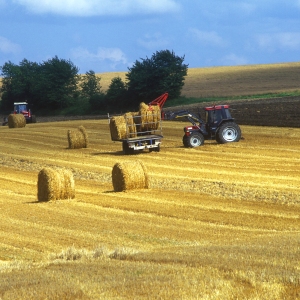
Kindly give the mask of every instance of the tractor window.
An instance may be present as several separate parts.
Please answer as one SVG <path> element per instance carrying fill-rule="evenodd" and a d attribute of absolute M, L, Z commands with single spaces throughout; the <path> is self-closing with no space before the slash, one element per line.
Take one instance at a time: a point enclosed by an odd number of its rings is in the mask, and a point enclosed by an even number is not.
<path fill-rule="evenodd" d="M 19 108 L 20 112 L 25 111 L 27 111 L 27 108 L 25 104 L 23 104 L 19 106 Z"/>
<path fill-rule="evenodd" d="M 232 118 L 230 113 L 229 109 L 225 109 L 226 117 L 227 119 L 231 119 Z"/>
<path fill-rule="evenodd" d="M 221 110 L 209 110 L 211 111 L 206 111 L 206 122 L 209 123 L 219 123 L 222 119 L 222 114 Z"/>
<path fill-rule="evenodd" d="M 215 110 L 214 113 L 214 122 L 218 123 L 218 122 L 222 120 L 222 114 L 221 110 Z"/>
<path fill-rule="evenodd" d="M 27 111 L 27 107 L 26 104 L 19 104 L 21 105 L 17 105 L 14 107 L 14 111 L 19 114 L 20 113 L 23 111 Z"/>

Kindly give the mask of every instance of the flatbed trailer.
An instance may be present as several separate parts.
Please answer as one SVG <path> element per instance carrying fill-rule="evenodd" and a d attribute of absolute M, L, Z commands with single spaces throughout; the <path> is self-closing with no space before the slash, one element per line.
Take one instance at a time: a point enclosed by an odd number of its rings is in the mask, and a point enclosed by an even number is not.
<path fill-rule="evenodd" d="M 125 155 L 126 154 L 133 154 L 135 150 L 136 151 L 140 150 L 149 149 L 149 153 L 150 152 L 154 151 L 159 152 L 160 150 L 161 139 L 164 137 L 161 135 L 157 135 L 151 134 L 149 135 L 132 138 L 118 140 L 122 142 L 122 149 Z"/>

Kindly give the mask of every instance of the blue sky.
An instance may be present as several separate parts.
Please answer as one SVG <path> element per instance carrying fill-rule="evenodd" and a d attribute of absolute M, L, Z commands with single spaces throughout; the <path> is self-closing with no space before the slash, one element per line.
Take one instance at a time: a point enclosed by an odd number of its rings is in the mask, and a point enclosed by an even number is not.
<path fill-rule="evenodd" d="M 184 62 L 192 68 L 216 66 L 279 63 L 300 61 L 300 0 L 137 0 L 0 0 L 0 66 L 9 61 L 17 64 L 25 58 L 33 62 L 42 62 L 57 56 L 61 59 L 71 60 L 79 69 L 79 74 L 92 70 L 97 73 L 121 71 L 127 71 L 136 60 L 152 56 L 156 51 L 168 49 L 174 51 L 177 56 L 185 56 Z"/>

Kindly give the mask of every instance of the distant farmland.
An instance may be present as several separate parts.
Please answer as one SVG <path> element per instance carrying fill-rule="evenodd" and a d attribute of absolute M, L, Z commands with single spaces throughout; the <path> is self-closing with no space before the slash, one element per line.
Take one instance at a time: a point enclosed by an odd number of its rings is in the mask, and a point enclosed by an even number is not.
<path fill-rule="evenodd" d="M 285 91 L 294 91 L 299 89 L 300 75 L 300 62 L 295 63 L 273 64 L 258 65 L 219 67 L 201 68 L 189 68 L 182 94 L 187 97 L 211 97 L 230 96 L 251 95 L 256 94 L 275 93 Z M 125 76 L 126 72 L 116 72 L 112 73 L 106 73 L 98 74 L 101 78 L 101 84 L 105 91 L 108 87 L 112 78 L 118 76 L 125 81 Z"/>

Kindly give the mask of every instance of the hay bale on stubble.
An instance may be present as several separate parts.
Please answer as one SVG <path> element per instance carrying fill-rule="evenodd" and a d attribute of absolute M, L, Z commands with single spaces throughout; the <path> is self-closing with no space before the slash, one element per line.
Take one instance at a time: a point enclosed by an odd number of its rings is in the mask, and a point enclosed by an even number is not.
<path fill-rule="evenodd" d="M 75 197 L 75 184 L 73 174 L 70 170 L 64 169 L 60 169 L 56 171 L 59 173 L 60 177 L 60 185 L 61 187 L 59 199 L 74 199 Z"/>
<path fill-rule="evenodd" d="M 144 131 L 151 130 L 157 130 L 159 126 L 159 124 L 161 120 L 161 114 L 160 107 L 156 105 L 150 106 L 149 106 L 143 102 L 141 102 L 139 108 L 139 114 L 140 118 L 141 130 L 146 130 Z"/>
<path fill-rule="evenodd" d="M 38 201 L 46 201 L 62 199 L 71 199 L 75 198 L 75 185 L 72 172 L 68 170 L 62 169 L 44 168 L 39 172 L 38 177 L 37 190 Z"/>
<path fill-rule="evenodd" d="M 23 114 L 10 114 L 8 117 L 8 127 L 11 128 L 21 128 L 26 126 L 26 120 Z"/>
<path fill-rule="evenodd" d="M 124 114 L 125 121 L 127 122 L 127 128 L 128 132 L 126 132 L 128 136 L 128 138 L 132 138 L 137 136 L 137 130 L 135 122 L 135 117 L 137 113 L 133 112 L 128 112 Z"/>
<path fill-rule="evenodd" d="M 114 191 L 118 192 L 123 191 L 135 189 L 145 189 L 149 188 L 149 179 L 147 173 L 146 167 L 141 161 L 137 160 L 138 161 L 126 161 L 120 162 L 115 164 L 112 170 L 112 182 L 114 189 Z"/>
<path fill-rule="evenodd" d="M 115 116 L 110 119 L 110 124 L 109 122 L 111 136 L 112 140 L 118 140 L 126 138 L 126 124 L 125 117 L 123 116 Z"/>
<path fill-rule="evenodd" d="M 67 134 L 69 147 L 71 149 L 87 148 L 88 144 L 88 137 L 85 129 L 83 126 L 79 126 L 78 129 L 74 130 L 68 130 Z"/>

